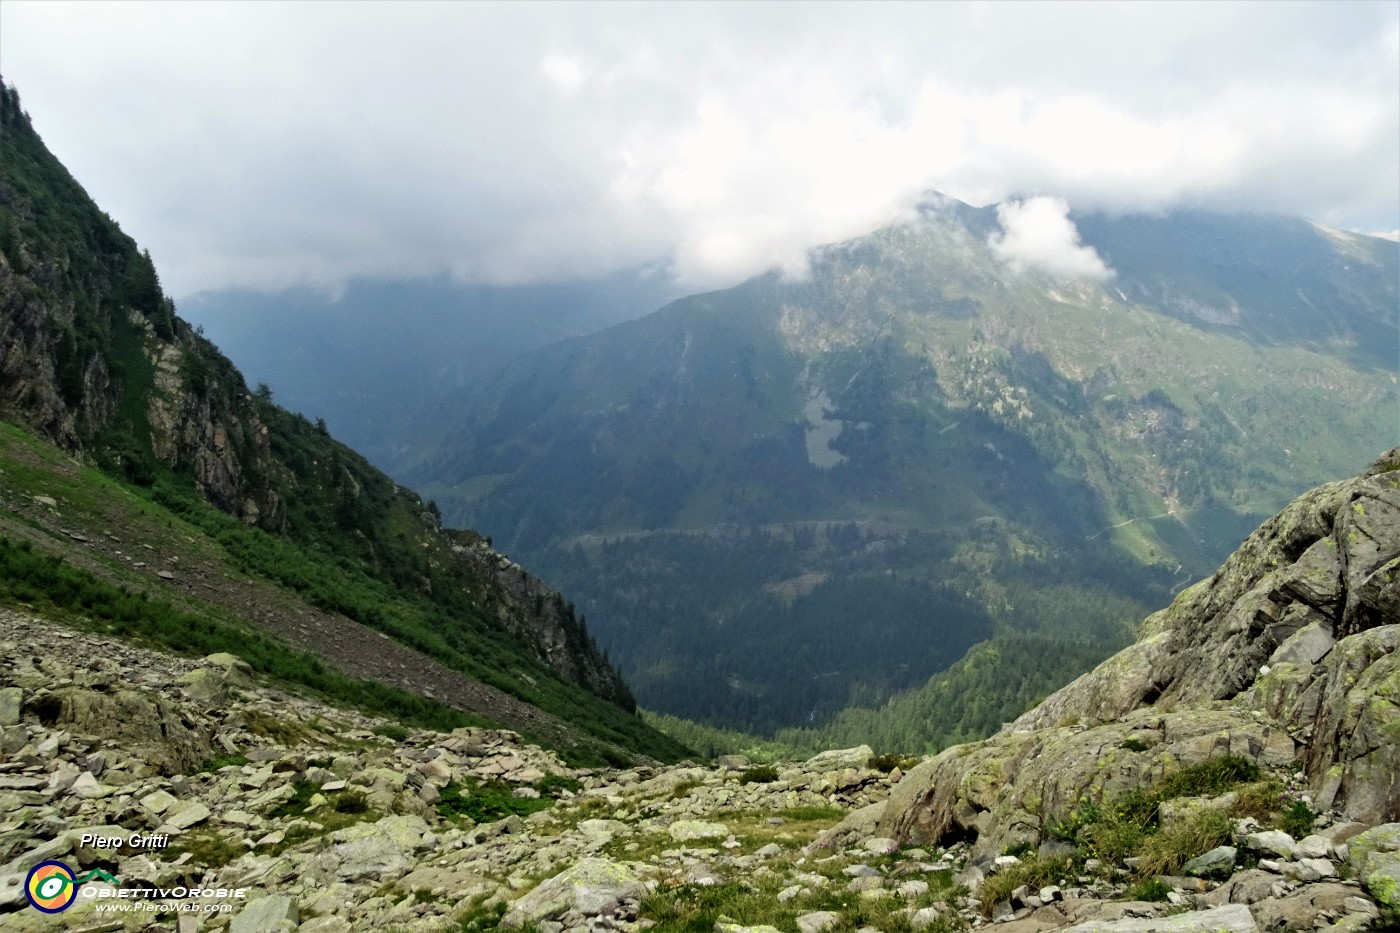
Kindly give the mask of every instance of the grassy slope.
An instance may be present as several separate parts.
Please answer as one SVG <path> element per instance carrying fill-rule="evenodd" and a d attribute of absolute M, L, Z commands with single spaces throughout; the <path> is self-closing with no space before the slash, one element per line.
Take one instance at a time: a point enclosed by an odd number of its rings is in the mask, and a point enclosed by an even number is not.
<path fill-rule="evenodd" d="M 274 680 L 313 689 L 333 699 L 426 725 L 470 724 L 483 719 L 421 696 L 348 677 L 326 662 L 266 634 L 268 618 L 316 613 L 318 587 L 333 591 L 344 606 L 371 599 L 403 641 L 420 641 L 420 651 L 480 681 L 500 683 L 507 691 L 570 724 L 564 732 L 534 735 L 578 760 L 596 763 L 635 752 L 673 761 L 686 750 L 649 729 L 637 718 L 577 687 L 559 682 L 537 664 L 496 647 L 496 654 L 474 653 L 413 635 L 433 624 L 431 608 L 374 588 L 328 555 L 293 546 L 275 536 L 239 525 L 210 507 L 186 502 L 180 515 L 153 501 L 156 496 L 79 464 L 15 426 L 0 423 L 0 497 L 8 512 L 0 526 L 8 540 L 2 550 L 9 569 L 1 595 L 6 602 L 191 654 L 225 650 L 241 656 Z M 158 570 L 172 571 L 182 584 L 179 588 L 155 575 Z M 530 723 L 508 721 L 503 724 L 530 734 Z M 34 497 L 51 497 L 58 505 L 50 509 Z"/>

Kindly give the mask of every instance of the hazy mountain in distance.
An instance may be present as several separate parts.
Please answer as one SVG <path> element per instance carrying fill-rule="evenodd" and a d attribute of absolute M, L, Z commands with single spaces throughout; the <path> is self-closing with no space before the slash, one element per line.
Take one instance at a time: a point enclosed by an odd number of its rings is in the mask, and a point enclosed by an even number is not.
<path fill-rule="evenodd" d="M 179 311 L 246 372 L 251 382 L 269 384 L 280 404 L 313 418 L 323 418 L 333 435 L 365 454 L 375 464 L 392 472 L 438 432 L 431 412 L 438 398 L 496 373 L 505 363 L 521 353 L 567 337 L 585 334 L 649 313 L 678 295 L 664 274 L 652 269 L 637 269 L 590 280 L 510 286 L 462 284 L 445 277 L 417 279 L 362 279 L 351 281 L 338 296 L 308 288 L 271 292 L 237 289 L 198 292 L 178 301 Z"/>
<path fill-rule="evenodd" d="M 569 590 L 646 705 L 672 713 L 759 729 L 815 723 L 846 705 L 874 704 L 946 667 L 970 645 L 1012 633 L 1043 671 L 1003 670 L 988 679 L 1003 696 L 983 698 L 977 721 L 997 719 L 1128 639 L 1127 622 L 1164 603 L 1174 587 L 1216 565 L 1256 523 L 1309 485 L 1354 472 L 1396 440 L 1400 245 L 1281 216 L 1180 213 L 1149 217 L 1076 217 L 1081 235 L 1115 274 L 1099 282 L 1012 268 L 995 249 L 999 212 L 932 196 L 917 219 L 812 252 L 812 274 L 795 282 L 770 273 L 723 291 L 683 298 L 644 318 L 528 353 L 443 413 L 457 429 L 438 452 L 404 474 L 419 489 Z M 1003 651 L 986 663 L 1011 665 Z"/>

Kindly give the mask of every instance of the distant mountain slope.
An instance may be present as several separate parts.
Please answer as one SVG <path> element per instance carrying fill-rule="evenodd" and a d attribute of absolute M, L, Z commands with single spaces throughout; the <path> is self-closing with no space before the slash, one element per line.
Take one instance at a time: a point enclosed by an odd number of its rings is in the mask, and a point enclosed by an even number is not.
<path fill-rule="evenodd" d="M 252 382 L 269 384 L 284 407 L 324 421 L 335 436 L 387 471 L 418 457 L 425 447 L 441 439 L 441 426 L 433 416 L 440 398 L 493 375 L 513 357 L 560 339 L 590 333 L 653 311 L 677 295 L 664 276 L 639 269 L 594 280 L 512 286 L 466 285 L 443 278 L 410 280 L 354 280 L 335 296 L 304 288 L 272 293 L 238 289 L 202 292 L 180 299 L 179 311 L 236 363 Z"/>
<path fill-rule="evenodd" d="M 436 507 L 397 485 L 303 417 L 289 413 L 249 390 L 234 366 L 178 316 L 160 287 L 153 262 L 94 204 L 38 138 L 13 89 L 0 84 L 0 418 L 14 422 L 138 490 L 143 499 L 217 542 L 231 570 L 277 584 L 318 609 L 354 620 L 444 664 L 616 742 L 666 755 L 681 751 L 639 722 L 628 687 L 597 650 L 581 619 L 559 595 L 492 550 L 473 532 L 442 529 Z M 95 516 L 112 487 L 87 483 L 63 509 Z M 42 494 L 12 463 L 14 490 Z"/>
<path fill-rule="evenodd" d="M 1332 232 L 1290 217 L 1208 215 L 1082 220 L 1086 240 L 1123 271 L 1102 285 L 1009 269 L 988 244 L 997 212 L 933 197 L 917 220 L 813 252 L 811 276 L 799 282 L 764 275 L 729 290 L 684 298 L 648 317 L 518 358 L 491 384 L 460 402 L 457 435 L 406 477 L 573 592 L 646 706 L 753 729 L 819 723 L 842 706 L 879 704 L 894 690 L 915 686 L 992 632 L 1031 632 L 1061 643 L 1045 649 L 1078 666 L 1123 644 L 1129 619 L 1167 600 L 1171 588 L 1212 567 L 1257 521 L 1308 484 L 1353 471 L 1397 435 L 1396 362 L 1375 347 L 1397 345 L 1400 248 L 1388 241 Z M 991 679 L 1020 696 L 1042 694 L 1072 670 L 1030 679 L 1008 669 Z M 1005 695 L 982 712 L 983 719 L 1020 711 Z M 1058 587 L 1060 609 L 1035 603 L 1047 586 Z"/>

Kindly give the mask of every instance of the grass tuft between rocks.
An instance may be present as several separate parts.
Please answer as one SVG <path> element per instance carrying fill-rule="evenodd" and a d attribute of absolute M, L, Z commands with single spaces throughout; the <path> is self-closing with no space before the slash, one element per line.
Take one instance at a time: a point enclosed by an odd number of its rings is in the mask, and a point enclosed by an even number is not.
<path fill-rule="evenodd" d="M 869 926 L 887 933 L 913 933 L 912 914 L 919 909 L 943 904 L 965 889 L 948 886 L 930 888 L 928 893 L 907 900 L 888 892 L 882 896 L 864 896 L 834 885 L 813 888 L 783 902 L 776 897 L 789 882 L 784 876 L 777 877 L 753 882 L 731 881 L 713 885 L 685 884 L 660 888 L 643 898 L 638 913 L 639 918 L 654 921 L 656 930 L 678 933 L 711 933 L 719 922 L 735 922 L 746 926 L 769 925 L 781 931 L 798 931 L 797 916 L 817 911 L 830 911 L 840 919 L 827 929 L 831 933 L 850 933 Z M 952 908 L 939 908 L 936 916 L 920 929 L 934 933 L 950 933 L 963 925 Z"/>

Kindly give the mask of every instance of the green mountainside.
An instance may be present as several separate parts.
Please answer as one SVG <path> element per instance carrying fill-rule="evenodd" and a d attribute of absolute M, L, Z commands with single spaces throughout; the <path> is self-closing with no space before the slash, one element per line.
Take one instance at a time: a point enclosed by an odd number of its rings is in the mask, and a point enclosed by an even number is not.
<path fill-rule="evenodd" d="M 811 275 L 797 282 L 770 273 L 724 291 L 684 298 L 645 318 L 528 354 L 457 405 L 457 435 L 403 476 L 457 519 L 468 520 L 572 594 L 648 709 L 768 734 L 781 727 L 819 728 L 845 707 L 877 708 L 902 691 L 944 683 L 959 702 L 909 698 L 921 712 L 896 729 L 903 740 L 933 744 L 987 730 L 1130 640 L 1130 624 L 1217 563 L 1262 519 L 1307 486 L 1354 471 L 1397 439 L 1396 361 L 1400 246 L 1286 217 L 1183 214 L 1152 218 L 1078 218 L 1086 239 L 1119 274 L 1101 284 L 1010 270 L 988 245 L 997 213 L 934 196 L 916 220 L 813 252 Z"/>
<path fill-rule="evenodd" d="M 443 528 L 436 505 L 399 486 L 307 419 L 276 406 L 265 387 L 251 392 L 234 366 L 175 313 L 150 260 L 92 201 L 43 145 L 13 89 L 0 84 L 0 415 L 7 422 L 0 445 L 0 494 L 6 502 L 1 552 L 7 569 L 4 597 L 161 642 L 176 641 L 181 626 L 191 632 L 185 650 L 220 648 L 242 654 L 269 675 L 450 721 L 451 707 L 534 733 L 585 760 L 641 754 L 674 759 L 685 751 L 640 721 L 629 688 L 604 658 L 572 605 L 471 532 Z"/>

